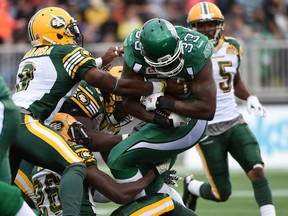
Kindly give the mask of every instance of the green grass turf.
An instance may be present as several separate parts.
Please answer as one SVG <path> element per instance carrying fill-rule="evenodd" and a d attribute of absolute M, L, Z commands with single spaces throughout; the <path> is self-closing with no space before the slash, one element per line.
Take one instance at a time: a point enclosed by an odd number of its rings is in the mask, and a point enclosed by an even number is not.
<path fill-rule="evenodd" d="M 240 171 L 231 171 L 232 195 L 228 201 L 224 203 L 217 203 L 210 201 L 205 200 L 200 198 L 198 201 L 196 212 L 199 216 L 260 216 L 259 210 L 253 195 L 252 187 L 250 182 L 244 173 Z M 273 199 L 276 209 L 277 216 L 288 216 L 288 170 L 265 170 L 272 191 Z M 113 210 L 117 208 L 118 205 L 111 203 L 101 204 L 97 203 L 98 213 L 102 216 L 106 216 L 110 215 Z M 193 173 L 196 178 L 200 180 L 205 180 L 205 176 L 201 170 L 197 170 Z M 189 174 L 190 172 L 178 166 L 174 167 L 176 168 L 178 174 L 183 177 L 185 174 Z M 182 195 L 183 188 L 182 181 L 178 181 L 179 186 L 175 189 Z"/>

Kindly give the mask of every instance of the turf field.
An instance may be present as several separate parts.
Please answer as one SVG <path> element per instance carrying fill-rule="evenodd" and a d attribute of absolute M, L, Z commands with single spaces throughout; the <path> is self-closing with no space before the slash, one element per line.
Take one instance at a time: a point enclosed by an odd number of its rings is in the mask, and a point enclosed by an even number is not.
<path fill-rule="evenodd" d="M 232 195 L 227 203 L 217 203 L 200 199 L 198 199 L 198 203 L 196 211 L 199 216 L 260 216 L 256 202 L 253 195 L 252 187 L 248 179 L 245 174 L 240 171 L 231 171 Z M 288 216 L 288 170 L 266 170 L 266 176 L 268 177 L 270 186 L 272 190 L 273 197 L 276 210 L 277 216 Z M 108 203 L 106 204 L 97 204 L 98 213 L 102 216 L 108 216 L 113 210 L 117 208 L 117 205 L 112 203 Z M 199 179 L 205 180 L 205 176 L 203 175 L 201 171 L 195 171 L 194 175 Z M 179 167 L 176 166 L 179 176 L 183 176 L 190 172 L 185 171 Z M 182 196 L 182 181 L 179 181 L 177 190 Z M 105 169 L 100 166 L 100 169 L 106 170 Z"/>

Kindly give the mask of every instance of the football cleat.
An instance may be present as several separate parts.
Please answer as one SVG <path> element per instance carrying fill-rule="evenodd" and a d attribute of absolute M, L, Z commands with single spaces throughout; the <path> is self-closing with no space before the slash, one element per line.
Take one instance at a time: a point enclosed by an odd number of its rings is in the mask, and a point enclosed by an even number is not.
<path fill-rule="evenodd" d="M 184 205 L 188 208 L 194 211 L 195 211 L 197 203 L 198 196 L 193 194 L 188 190 L 188 186 L 190 182 L 194 180 L 194 179 L 193 175 L 186 175 L 183 181 L 183 191 L 184 189 L 182 200 L 183 198 Z"/>

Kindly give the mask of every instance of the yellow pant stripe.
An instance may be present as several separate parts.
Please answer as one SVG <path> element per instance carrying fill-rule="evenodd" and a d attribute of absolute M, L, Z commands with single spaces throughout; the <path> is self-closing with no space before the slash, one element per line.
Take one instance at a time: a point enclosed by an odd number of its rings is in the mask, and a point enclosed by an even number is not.
<path fill-rule="evenodd" d="M 174 204 L 171 197 L 169 196 L 165 198 L 154 203 L 149 205 L 142 208 L 130 215 L 131 216 L 156 216 L 162 214 L 166 212 L 168 212 L 174 209 Z"/>
<path fill-rule="evenodd" d="M 82 158 L 79 157 L 69 146 L 66 142 L 63 137 L 62 137 L 57 133 L 52 130 L 49 130 L 37 120 L 33 119 L 30 115 L 25 115 L 25 120 L 24 118 L 25 125 L 30 132 L 36 136 L 43 140 L 58 152 L 64 157 L 66 161 L 70 163 L 70 164 L 78 162 L 83 162 Z"/>

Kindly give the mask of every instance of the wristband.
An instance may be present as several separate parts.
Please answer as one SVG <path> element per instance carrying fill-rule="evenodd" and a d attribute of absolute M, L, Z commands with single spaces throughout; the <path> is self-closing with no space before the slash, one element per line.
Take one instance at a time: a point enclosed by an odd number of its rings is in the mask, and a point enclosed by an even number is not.
<path fill-rule="evenodd" d="M 99 57 L 95 59 L 96 65 L 98 68 L 101 68 L 103 63 L 103 61 L 101 57 Z"/>
<path fill-rule="evenodd" d="M 126 139 L 129 135 L 130 134 L 123 134 L 122 136 L 122 140 Z"/>
<path fill-rule="evenodd" d="M 161 82 L 152 82 L 153 88 L 152 94 L 157 93 L 164 92 L 167 86 L 167 85 L 166 81 L 162 80 Z"/>
<path fill-rule="evenodd" d="M 172 98 L 168 97 L 164 97 L 162 96 L 158 98 L 156 103 L 156 107 L 160 109 L 165 109 L 170 111 L 174 111 L 175 103 L 176 101 Z"/>

